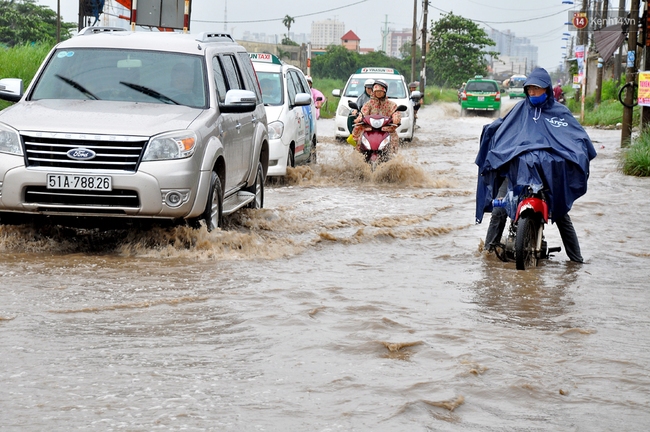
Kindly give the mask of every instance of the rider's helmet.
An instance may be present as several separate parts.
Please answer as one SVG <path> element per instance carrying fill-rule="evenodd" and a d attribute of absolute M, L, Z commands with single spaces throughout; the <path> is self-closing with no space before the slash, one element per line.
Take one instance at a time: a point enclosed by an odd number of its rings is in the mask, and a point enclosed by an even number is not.
<path fill-rule="evenodd" d="M 388 84 L 383 80 L 376 80 L 374 83 L 373 88 L 373 92 L 378 90 L 382 90 L 383 88 L 384 93 L 387 93 L 388 91 Z"/>
<path fill-rule="evenodd" d="M 364 84 L 364 87 L 367 88 L 372 88 L 375 82 L 375 80 L 373 79 L 367 79 Z"/>

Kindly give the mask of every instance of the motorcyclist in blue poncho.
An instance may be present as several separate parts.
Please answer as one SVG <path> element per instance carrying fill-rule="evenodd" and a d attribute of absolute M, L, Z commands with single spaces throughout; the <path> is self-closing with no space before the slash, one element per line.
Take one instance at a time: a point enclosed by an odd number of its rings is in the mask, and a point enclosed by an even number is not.
<path fill-rule="evenodd" d="M 480 148 L 476 160 L 479 170 L 477 189 L 476 222 L 481 223 L 484 211 L 491 211 L 492 215 L 485 242 L 485 249 L 491 251 L 499 244 L 508 216 L 504 207 L 492 208 L 492 199 L 503 197 L 517 185 L 543 184 L 547 191 L 548 202 L 552 222 L 556 223 L 567 254 L 571 261 L 583 262 L 577 235 L 568 213 L 575 200 L 586 193 L 589 174 L 589 162 L 597 155 L 589 136 L 567 108 L 554 100 L 551 78 L 546 70 L 538 68 L 532 71 L 524 84 L 526 99 L 520 102 L 505 116 L 484 127 L 481 135 Z"/>

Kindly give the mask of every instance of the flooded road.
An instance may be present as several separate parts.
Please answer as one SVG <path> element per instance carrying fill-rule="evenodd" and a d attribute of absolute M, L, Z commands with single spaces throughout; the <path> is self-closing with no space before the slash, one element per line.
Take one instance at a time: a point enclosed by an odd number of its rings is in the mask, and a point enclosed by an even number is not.
<path fill-rule="evenodd" d="M 496 430 L 573 431 L 645 430 L 650 422 L 650 328 L 648 191 L 650 180 L 627 177 L 617 171 L 620 131 L 588 130 L 597 150 L 587 194 L 576 202 L 571 214 L 587 264 L 571 264 L 563 251 L 535 269 L 523 272 L 481 251 L 489 214 L 482 225 L 474 225 L 476 174 L 475 157 L 485 116 L 459 118 L 457 104 L 427 106 L 420 110 L 416 139 L 402 149 L 398 157 L 372 174 L 347 144 L 334 141 L 334 120 L 319 120 L 319 165 L 294 169 L 287 181 L 266 186 L 265 209 L 243 213 L 227 220 L 227 230 L 210 233 L 183 228 L 101 233 L 0 226 L 0 429 L 4 431 L 124 430 L 297 431 L 475 431 Z M 549 246 L 562 245 L 555 225 L 545 230 Z"/>

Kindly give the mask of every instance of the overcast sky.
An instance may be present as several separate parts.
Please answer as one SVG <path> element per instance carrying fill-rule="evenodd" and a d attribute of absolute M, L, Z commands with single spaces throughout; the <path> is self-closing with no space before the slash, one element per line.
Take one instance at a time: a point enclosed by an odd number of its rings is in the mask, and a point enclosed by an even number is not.
<path fill-rule="evenodd" d="M 412 29 L 414 0 L 192 0 L 191 28 L 192 33 L 212 29 L 223 32 L 225 26 L 236 38 L 241 38 L 245 31 L 281 34 L 287 32 L 281 20 L 288 14 L 296 20 L 290 29 L 296 33 L 311 33 L 311 22 L 327 19 L 334 19 L 344 22 L 346 30 L 353 30 L 359 37 L 363 48 L 382 48 L 382 29 Z M 510 0 L 429 0 L 428 27 L 444 13 L 451 11 L 455 14 L 475 21 L 486 29 L 492 28 L 502 31 L 510 30 L 518 37 L 525 37 L 538 47 L 538 64 L 550 71 L 556 69 L 561 61 L 565 42 L 562 38 L 567 29 L 568 10 L 579 9 L 582 0 L 575 1 L 576 5 L 563 4 L 561 0 L 542 0 L 532 1 Z M 78 22 L 78 1 L 60 0 L 62 20 L 70 22 Z M 418 28 L 422 27 L 422 0 L 417 0 L 417 16 Z M 39 4 L 48 6 L 56 11 L 58 0 L 37 0 Z M 114 0 L 106 0 L 105 12 L 111 12 L 111 4 L 118 5 Z M 609 0 L 611 10 L 617 8 L 620 0 Z M 629 9 L 630 0 L 626 0 Z"/>

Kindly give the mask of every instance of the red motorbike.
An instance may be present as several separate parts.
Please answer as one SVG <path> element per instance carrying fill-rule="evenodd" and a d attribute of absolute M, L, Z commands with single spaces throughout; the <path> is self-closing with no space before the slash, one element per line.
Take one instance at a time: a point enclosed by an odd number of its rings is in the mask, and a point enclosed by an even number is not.
<path fill-rule="evenodd" d="M 495 249 L 496 255 L 503 261 L 515 261 L 517 270 L 524 270 L 536 267 L 540 259 L 548 259 L 551 253 L 560 252 L 562 247 L 548 248 L 543 233 L 544 225 L 548 223 L 548 206 L 546 197 L 541 186 L 532 185 L 521 188 L 514 188 L 521 190 L 517 196 L 511 190 L 505 198 L 493 200 L 493 207 L 504 207 L 511 219 L 509 230 L 505 243 Z"/>
<path fill-rule="evenodd" d="M 358 148 L 365 157 L 365 161 L 370 164 L 373 171 L 378 163 L 388 161 L 392 155 L 388 152 L 390 141 L 390 132 L 384 130 L 384 128 L 394 126 L 399 126 L 392 123 L 392 116 L 372 115 L 367 116 L 363 116 L 362 122 L 365 126 L 364 130 L 358 143 L 357 144 Z M 361 111 L 355 102 L 349 101 L 348 105 L 351 109 Z M 401 105 L 395 110 L 402 112 L 407 110 L 407 106 Z"/>

